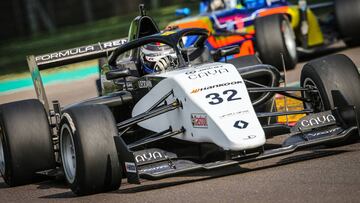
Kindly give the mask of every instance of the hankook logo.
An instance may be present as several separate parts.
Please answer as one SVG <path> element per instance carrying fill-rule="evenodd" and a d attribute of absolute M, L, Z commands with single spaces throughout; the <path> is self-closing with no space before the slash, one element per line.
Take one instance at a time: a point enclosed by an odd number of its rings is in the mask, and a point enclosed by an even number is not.
<path fill-rule="evenodd" d="M 223 87 L 231 85 L 241 84 L 243 82 L 241 81 L 235 81 L 231 82 L 228 82 L 220 84 L 213 85 L 201 88 L 197 88 L 193 89 L 190 93 L 192 94 L 202 92 L 200 91 L 208 90 L 220 87 Z"/>

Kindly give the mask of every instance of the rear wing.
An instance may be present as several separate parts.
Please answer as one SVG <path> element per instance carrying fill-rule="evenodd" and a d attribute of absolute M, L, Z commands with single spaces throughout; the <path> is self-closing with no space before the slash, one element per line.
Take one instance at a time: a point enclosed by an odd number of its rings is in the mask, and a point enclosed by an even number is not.
<path fill-rule="evenodd" d="M 40 70 L 42 70 L 50 68 L 69 64 L 84 61 L 98 58 L 108 56 L 114 49 L 127 42 L 127 38 L 123 38 L 105 42 L 100 42 L 96 44 L 88 45 L 59 51 L 36 56 L 34 56 L 36 64 Z"/>
<path fill-rule="evenodd" d="M 40 70 L 43 70 L 51 68 L 70 64 L 99 58 L 109 56 L 112 51 L 123 44 L 127 43 L 127 38 L 123 38 L 104 42 L 100 42 L 96 44 L 88 45 L 59 51 L 36 56 L 32 55 L 27 56 L 27 61 L 35 89 L 36 94 L 38 99 L 42 102 L 47 112 L 49 112 L 49 105 L 40 73 Z"/>

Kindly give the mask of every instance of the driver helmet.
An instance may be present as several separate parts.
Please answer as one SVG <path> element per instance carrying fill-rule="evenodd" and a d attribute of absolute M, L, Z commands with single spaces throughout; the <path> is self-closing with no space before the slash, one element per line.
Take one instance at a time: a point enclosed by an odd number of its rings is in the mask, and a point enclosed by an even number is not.
<path fill-rule="evenodd" d="M 248 9 L 256 9 L 261 8 L 266 6 L 267 4 L 266 0 L 244 0 L 242 1 L 245 8 L 246 7 Z"/>
<path fill-rule="evenodd" d="M 140 48 L 140 56 L 142 67 L 143 72 L 146 74 L 165 71 L 166 69 L 175 67 L 177 64 L 177 57 L 175 51 L 169 46 L 165 44 L 156 42 L 157 43 L 152 43 L 145 45 Z"/>
<path fill-rule="evenodd" d="M 223 9 L 227 8 L 226 7 L 224 0 L 212 0 L 210 4 L 210 9 L 211 11 L 215 11 Z"/>

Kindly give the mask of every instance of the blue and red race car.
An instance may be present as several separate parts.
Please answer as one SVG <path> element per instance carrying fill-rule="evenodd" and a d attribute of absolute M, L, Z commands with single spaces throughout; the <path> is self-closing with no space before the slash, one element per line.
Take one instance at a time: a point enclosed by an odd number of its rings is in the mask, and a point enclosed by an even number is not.
<path fill-rule="evenodd" d="M 207 41 L 207 47 L 211 50 L 215 50 L 222 47 L 234 45 L 240 45 L 240 52 L 231 57 L 258 54 L 264 63 L 270 64 L 280 69 L 283 69 L 282 55 L 285 62 L 286 69 L 290 69 L 294 67 L 298 59 L 297 50 L 312 52 L 318 48 L 327 45 L 341 38 L 348 44 L 353 44 L 359 40 L 360 32 L 360 1 L 354 0 L 336 0 L 334 1 L 309 5 L 306 0 L 299 0 L 297 4 L 292 4 L 285 0 L 204 0 L 200 2 L 200 15 L 188 17 L 170 23 L 171 26 L 177 26 L 181 28 L 185 28 L 196 27 L 205 28 L 210 32 L 210 36 Z M 335 10 L 325 23 L 326 29 L 314 13 L 314 10 L 326 7 Z M 177 10 L 177 14 L 189 14 L 189 9 Z M 193 43 L 190 38 L 188 44 Z"/>

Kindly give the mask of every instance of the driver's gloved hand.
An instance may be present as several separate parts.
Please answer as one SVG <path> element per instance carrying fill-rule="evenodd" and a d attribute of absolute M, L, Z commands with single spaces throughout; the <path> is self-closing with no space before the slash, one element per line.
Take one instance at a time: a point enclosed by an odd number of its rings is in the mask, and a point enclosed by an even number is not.
<path fill-rule="evenodd" d="M 172 68 L 176 66 L 176 60 L 174 60 L 171 56 L 168 56 L 164 57 L 159 60 L 155 63 L 154 68 L 155 72 L 162 72 L 168 69 L 168 68 Z"/>

